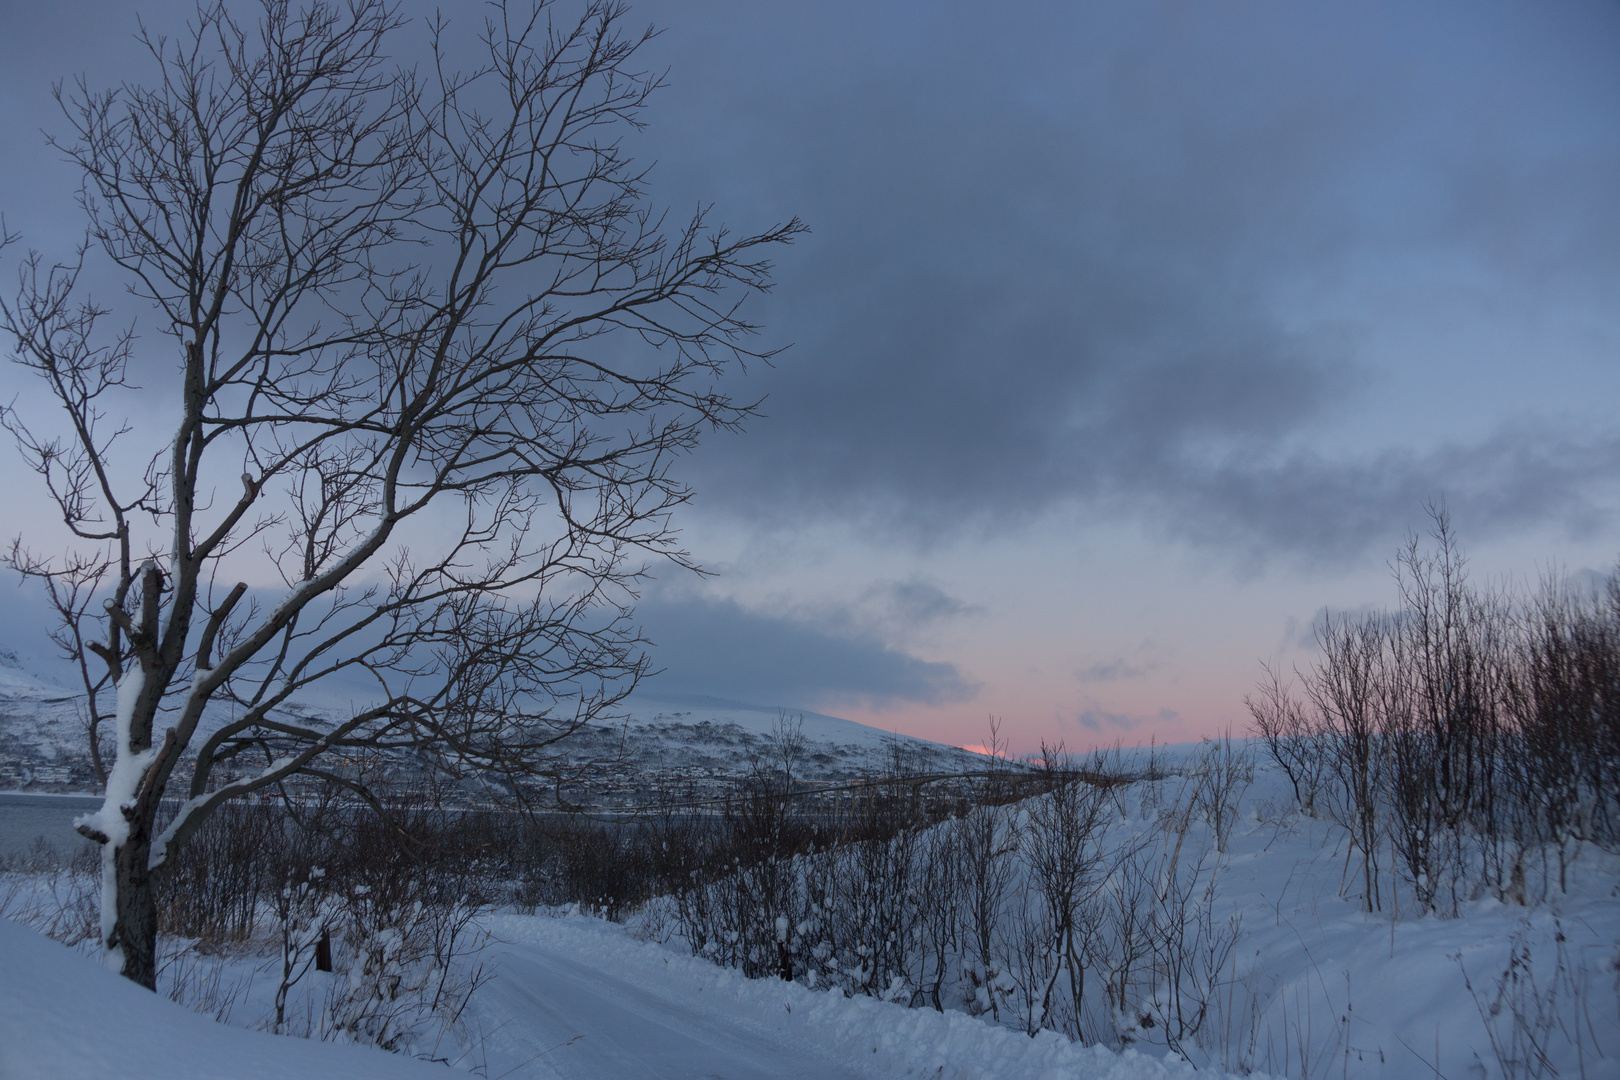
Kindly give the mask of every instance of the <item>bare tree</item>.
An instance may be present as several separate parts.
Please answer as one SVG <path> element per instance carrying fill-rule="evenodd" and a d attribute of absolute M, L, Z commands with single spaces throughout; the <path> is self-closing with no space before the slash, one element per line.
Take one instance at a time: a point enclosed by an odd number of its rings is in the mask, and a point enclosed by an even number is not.
<path fill-rule="evenodd" d="M 1304 813 L 1314 817 L 1317 813 L 1317 799 L 1322 785 L 1328 751 L 1321 731 L 1315 724 L 1278 669 L 1268 664 L 1262 664 L 1264 677 L 1257 686 L 1256 693 L 1245 697 L 1245 704 L 1253 720 L 1252 730 L 1260 738 L 1273 761 L 1289 779 L 1297 804 Z"/>
<path fill-rule="evenodd" d="M 1066 1003 L 1072 1025 L 1067 1032 L 1071 1037 L 1085 1042 L 1086 1034 L 1083 1025 L 1087 953 L 1096 928 L 1089 920 L 1090 902 L 1103 884 L 1106 868 L 1104 844 L 1111 804 L 1105 787 L 1078 779 L 1078 771 L 1061 746 L 1053 748 L 1043 744 L 1040 755 L 1041 769 L 1050 791 L 1032 802 L 1022 842 L 1029 873 L 1046 907 L 1046 927 L 1051 936 L 1049 965 L 1038 1011 L 1042 1023 L 1052 1023 L 1058 979 L 1067 972 L 1069 994 Z"/>
<path fill-rule="evenodd" d="M 966 909 L 963 916 L 969 980 L 974 984 L 976 995 L 972 1007 L 978 1011 L 990 1011 L 996 1020 L 1000 1020 L 999 985 L 1003 970 L 996 947 L 999 932 L 1018 871 L 1017 855 L 1019 848 L 1018 816 L 1015 811 L 991 805 L 981 805 L 972 808 L 957 823 L 956 851 L 961 864 L 958 874 Z"/>
<path fill-rule="evenodd" d="M 430 24 L 424 70 L 393 68 L 387 51 L 406 30 L 391 0 L 266 0 L 252 24 L 213 1 L 176 38 L 141 33 L 156 70 L 150 85 L 59 93 L 73 136 L 56 144 L 82 171 L 88 240 L 75 258 L 57 264 L 30 252 L 0 313 L 22 365 L 37 374 L 65 412 L 65 429 L 9 409 L 3 419 L 79 543 L 65 558 L 47 559 L 18 542 L 9 564 L 44 582 L 65 621 L 58 638 L 84 674 L 92 748 L 105 726 L 117 728 L 103 809 L 79 824 L 104 850 L 103 944 L 126 976 L 154 984 L 154 877 L 208 815 L 229 799 L 306 773 L 361 787 L 334 759 L 366 750 L 408 750 L 430 768 L 527 777 L 555 762 L 555 742 L 615 706 L 646 668 L 627 604 L 652 558 L 687 564 L 669 517 L 689 496 L 671 465 L 706 429 L 735 427 L 750 411 L 720 389 L 720 376 L 751 358 L 740 299 L 770 284 L 762 249 L 794 238 L 797 220 L 738 238 L 696 216 L 678 227 L 646 208 L 645 175 L 619 143 L 661 82 L 635 65 L 648 33 L 626 33 L 619 3 L 593 0 L 577 19 L 497 4 L 484 23 L 478 67 L 452 70 L 445 23 Z M 155 345 L 108 324 L 111 310 L 81 296 L 80 270 L 96 255 L 110 261 L 156 329 Z M 356 706 L 321 723 L 285 708 L 315 683 L 348 674 Z M 116 420 L 124 412 L 173 418 L 173 434 L 140 446 L 147 427 Z M 185 801 L 160 832 L 159 801 L 176 786 Z"/>
<path fill-rule="evenodd" d="M 1307 691 L 1329 741 L 1328 771 L 1333 778 L 1329 814 L 1348 831 L 1353 845 L 1362 852 L 1363 908 L 1369 914 L 1380 907 L 1377 857 L 1382 829 L 1379 801 L 1386 761 L 1378 714 L 1382 664 L 1387 657 L 1385 645 L 1390 633 L 1387 617 L 1375 613 L 1358 619 L 1348 616 L 1329 616 L 1317 635 L 1324 659 L 1307 684 Z"/>

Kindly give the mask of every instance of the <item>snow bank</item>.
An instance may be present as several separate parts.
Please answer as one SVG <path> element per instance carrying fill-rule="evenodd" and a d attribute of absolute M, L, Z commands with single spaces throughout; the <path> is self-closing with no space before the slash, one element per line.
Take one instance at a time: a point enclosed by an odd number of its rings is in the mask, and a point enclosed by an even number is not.
<path fill-rule="evenodd" d="M 447 1076 L 445 1068 L 363 1047 L 314 1042 L 227 1027 L 141 989 L 93 961 L 8 920 L 0 919 L 0 1077 L 10 1080 L 285 1080 L 404 1080 Z"/>
<path fill-rule="evenodd" d="M 529 949 L 603 969 L 667 1005 L 668 1015 L 695 1029 L 723 1019 L 766 1036 L 790 1058 L 800 1046 L 831 1055 L 851 1074 L 875 1077 L 926 1077 L 934 1080 L 1168 1080 L 1191 1077 L 1212 1078 L 1229 1074 L 1195 1070 L 1187 1063 L 1128 1050 L 1123 1053 L 1075 1045 L 1050 1030 L 1033 1038 L 961 1013 L 913 1009 L 867 997 L 853 998 L 775 980 L 753 980 L 675 950 L 630 939 L 621 926 L 585 917 L 492 916 L 485 926 L 516 955 Z M 648 1037 L 649 1024 L 639 1031 L 619 1034 L 632 1040 Z M 497 1015 L 486 1018 L 497 1023 L 510 1019 Z"/>

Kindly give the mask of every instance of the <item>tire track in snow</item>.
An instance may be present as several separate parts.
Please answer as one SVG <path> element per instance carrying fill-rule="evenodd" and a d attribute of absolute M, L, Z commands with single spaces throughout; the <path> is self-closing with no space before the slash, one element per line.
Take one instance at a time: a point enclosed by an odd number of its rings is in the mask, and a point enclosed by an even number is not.
<path fill-rule="evenodd" d="M 708 1009 L 700 1000 L 682 999 L 535 942 L 502 945 L 493 981 L 480 995 L 480 1014 L 490 1035 L 488 1075 L 493 1079 L 510 1070 L 508 1079 L 554 1077 L 564 1080 L 756 1080 L 869 1080 L 882 1074 L 852 1069 L 847 1062 L 811 1046 L 789 1044 L 750 1018 Z"/>

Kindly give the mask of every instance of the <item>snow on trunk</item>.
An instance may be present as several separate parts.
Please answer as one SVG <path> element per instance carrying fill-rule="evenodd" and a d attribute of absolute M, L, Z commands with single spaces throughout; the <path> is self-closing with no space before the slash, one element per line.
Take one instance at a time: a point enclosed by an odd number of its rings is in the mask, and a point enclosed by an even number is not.
<path fill-rule="evenodd" d="M 100 930 L 106 965 L 113 970 L 121 972 L 126 964 L 122 945 L 114 939 L 117 916 L 117 853 L 129 838 L 129 820 L 124 810 L 132 808 L 143 777 L 157 754 L 152 747 L 137 753 L 130 742 L 134 711 L 145 685 L 145 671 L 137 663 L 121 674 L 116 687 L 116 757 L 107 778 L 103 803 L 97 811 L 75 819 L 75 828 L 89 830 L 103 838 L 101 851 L 102 883 L 100 903 Z"/>

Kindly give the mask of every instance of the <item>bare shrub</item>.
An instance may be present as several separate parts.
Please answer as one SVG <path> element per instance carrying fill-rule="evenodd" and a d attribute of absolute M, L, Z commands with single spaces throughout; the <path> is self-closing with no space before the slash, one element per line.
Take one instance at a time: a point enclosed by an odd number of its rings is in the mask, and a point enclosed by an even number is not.
<path fill-rule="evenodd" d="M 1245 697 L 1245 704 L 1254 722 L 1254 731 L 1262 740 L 1270 757 L 1289 779 L 1296 803 L 1306 815 L 1316 816 L 1318 798 L 1327 768 L 1329 749 L 1325 743 L 1324 734 L 1307 714 L 1304 707 L 1278 670 L 1269 665 L 1263 665 L 1264 676 L 1255 693 Z"/>
<path fill-rule="evenodd" d="M 1436 507 L 1428 545 L 1412 536 L 1394 560 L 1400 607 L 1394 612 L 1328 616 L 1318 633 L 1323 657 L 1304 677 L 1305 700 L 1296 698 L 1272 668 L 1248 703 L 1257 733 L 1293 783 L 1297 801 L 1308 813 L 1320 807 L 1347 830 L 1358 858 L 1365 911 L 1383 908 L 1380 853 L 1390 856 L 1389 899 L 1412 912 L 1455 914 L 1461 901 L 1491 892 L 1508 902 L 1525 903 L 1567 887 L 1567 862 L 1581 843 L 1620 846 L 1620 579 L 1619 570 L 1596 592 L 1548 577 L 1536 596 L 1471 584 L 1447 515 Z M 1323 763 L 1326 781 L 1316 793 L 1311 778 L 1314 761 Z"/>
<path fill-rule="evenodd" d="M 1538 967 L 1527 926 L 1513 936 L 1508 963 L 1487 987 L 1476 987 L 1460 954 L 1455 957 L 1487 1033 L 1502 1080 L 1533 1080 L 1561 1075 L 1573 1065 L 1583 1078 L 1592 1064 L 1620 1053 L 1616 1011 L 1593 999 L 1597 974 L 1584 957 L 1572 959 L 1562 924 L 1555 923 L 1550 971 L 1545 956 Z M 1613 986 L 1616 1007 L 1620 1007 L 1620 986 Z M 1602 988 L 1596 994 L 1607 996 Z"/>
<path fill-rule="evenodd" d="M 1376 616 L 1358 620 L 1328 617 L 1318 637 L 1325 658 L 1306 687 L 1329 742 L 1328 770 L 1333 779 L 1328 807 L 1331 817 L 1347 830 L 1362 861 L 1364 911 L 1373 912 L 1379 905 L 1378 860 L 1381 820 L 1379 797 L 1385 763 L 1376 708 L 1378 669 L 1386 633 L 1385 621 Z"/>
<path fill-rule="evenodd" d="M 99 933 L 99 912 L 100 868 L 94 851 L 84 847 L 77 848 L 72 856 L 64 859 L 48 845 L 37 845 L 28 854 L 0 868 L 0 917 L 12 919 L 68 946 L 76 946 L 95 939 Z"/>
<path fill-rule="evenodd" d="M 1222 970 L 1241 935 L 1241 923 L 1234 919 L 1223 922 L 1215 917 L 1219 862 L 1210 858 L 1210 847 L 1189 836 L 1195 809 L 1204 798 L 1202 777 L 1183 787 L 1175 802 L 1161 811 L 1158 845 L 1148 850 L 1153 881 L 1149 914 L 1137 931 L 1145 938 L 1150 992 L 1140 1006 L 1139 1029 L 1150 1029 L 1172 1050 L 1186 1054 L 1186 1044 L 1200 1034 L 1216 1003 Z"/>
<path fill-rule="evenodd" d="M 1151 1016 L 1143 1009 L 1144 985 L 1152 982 L 1152 964 L 1159 899 L 1154 867 L 1145 856 L 1146 846 L 1119 853 L 1113 860 L 1112 869 L 1097 901 L 1103 908 L 1097 919 L 1098 931 L 1094 938 L 1093 963 L 1100 967 L 1115 1038 L 1123 1043 L 1134 1042 L 1143 1023 L 1151 1023 Z"/>
<path fill-rule="evenodd" d="M 961 865 L 957 877 L 965 905 L 964 936 L 969 954 L 965 963 L 965 974 L 971 987 L 970 1011 L 990 1012 L 995 1020 L 1000 1021 L 1000 999 L 1006 989 L 1003 982 L 1004 966 L 997 945 L 1009 894 L 1019 868 L 1016 857 L 1021 843 L 1017 813 L 1006 808 L 982 805 L 972 808 L 954 824 L 957 840 L 955 851 Z"/>
<path fill-rule="evenodd" d="M 1253 780 L 1253 766 L 1247 752 L 1234 744 L 1229 736 L 1206 741 L 1192 762 L 1191 770 L 1200 780 L 1193 793 L 1194 805 L 1211 829 L 1218 851 L 1225 853 L 1232 828 L 1238 817 L 1242 798 Z"/>
<path fill-rule="evenodd" d="M 276 885 L 276 865 L 285 859 L 287 819 L 279 803 L 266 800 L 247 800 L 225 805 L 194 834 L 191 842 L 178 854 L 170 871 L 159 879 L 157 904 L 160 932 L 198 940 L 208 947 L 245 940 L 253 931 L 259 905 Z"/>
<path fill-rule="evenodd" d="M 1083 1027 L 1087 955 L 1094 924 L 1085 917 L 1091 899 L 1103 879 L 1106 866 L 1103 847 L 1112 804 L 1104 787 L 1073 778 L 1073 763 L 1061 750 L 1043 747 L 1041 758 L 1050 790 L 1030 803 L 1027 826 L 1022 836 L 1023 856 L 1045 909 L 1044 927 L 1049 936 L 1045 975 L 1037 1012 L 1040 1026 L 1052 1020 L 1060 978 L 1065 984 L 1061 1026 L 1073 1039 L 1085 1039 Z"/>
<path fill-rule="evenodd" d="M 917 846 L 916 892 L 919 911 L 919 936 L 922 946 L 919 966 L 917 991 L 938 1011 L 943 1012 L 943 988 L 951 973 L 953 959 L 960 955 L 963 944 L 963 861 L 958 854 L 959 832 L 956 828 L 938 827 L 921 834 Z"/>

